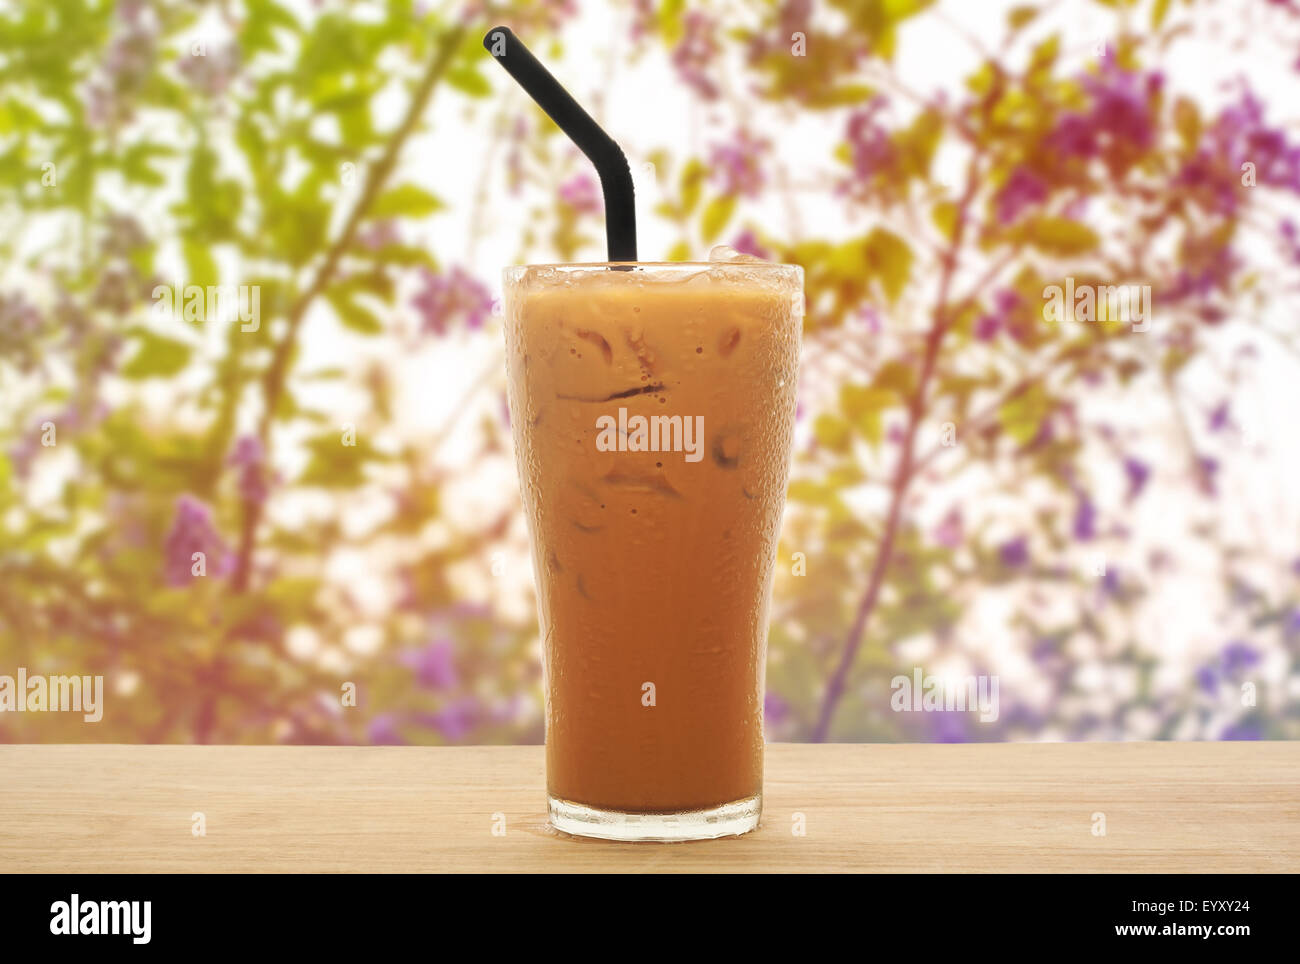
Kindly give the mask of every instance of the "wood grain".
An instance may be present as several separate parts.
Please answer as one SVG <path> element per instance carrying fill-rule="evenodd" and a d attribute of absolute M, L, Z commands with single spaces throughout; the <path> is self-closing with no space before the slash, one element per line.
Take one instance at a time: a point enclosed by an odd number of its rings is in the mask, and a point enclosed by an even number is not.
<path fill-rule="evenodd" d="M 541 747 L 391 748 L 0 745 L 0 872 L 379 872 L 478 871 L 615 872 L 702 871 L 1223 872 L 1300 871 L 1300 743 L 1096 744 L 768 746 L 763 826 L 747 837 L 687 844 L 621 844 L 568 838 L 545 824 L 543 756 Z M 206 837 L 190 831 L 196 811 L 205 814 Z M 1092 834 L 1095 813 L 1105 814 L 1106 836 Z M 494 813 L 505 815 L 505 835 L 492 835 Z M 795 813 L 805 816 L 806 836 L 792 834 Z"/>

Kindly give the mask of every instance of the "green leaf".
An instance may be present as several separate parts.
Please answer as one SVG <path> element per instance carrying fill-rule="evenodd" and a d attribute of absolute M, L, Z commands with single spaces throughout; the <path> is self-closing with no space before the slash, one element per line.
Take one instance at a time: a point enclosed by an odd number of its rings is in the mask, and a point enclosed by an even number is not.
<path fill-rule="evenodd" d="M 1031 54 L 1029 70 L 1032 71 L 1041 70 L 1053 64 L 1059 55 L 1060 51 L 1060 35 L 1054 34 L 1035 46 Z"/>
<path fill-rule="evenodd" d="M 849 384 L 842 387 L 840 395 L 840 404 L 847 420 L 873 447 L 878 446 L 883 437 L 883 413 L 899 403 L 899 397 L 896 391 L 888 389 Z"/>
<path fill-rule="evenodd" d="M 172 156 L 176 153 L 174 149 L 164 145 L 147 142 L 143 142 L 132 145 L 124 152 L 121 161 L 122 172 L 127 181 L 151 187 L 157 187 L 165 184 L 165 176 L 153 168 L 150 162 L 155 158 Z"/>
<path fill-rule="evenodd" d="M 1012 31 L 1019 30 L 1037 17 L 1039 11 L 1037 7 L 1031 6 L 1018 6 L 1011 9 L 1007 15 L 1007 21 L 1009 26 Z"/>
<path fill-rule="evenodd" d="M 1175 102 L 1173 110 L 1174 124 L 1185 147 L 1190 150 L 1195 148 L 1199 143 L 1201 138 L 1202 124 L 1198 109 L 1193 101 L 1184 96 L 1179 96 Z"/>
<path fill-rule="evenodd" d="M 900 360 L 893 360 L 886 363 L 880 368 L 872 382 L 874 387 L 895 393 L 901 401 L 908 399 L 915 393 L 915 372 L 913 366 Z"/>
<path fill-rule="evenodd" d="M 814 109 L 824 109 L 858 105 L 870 100 L 876 89 L 868 85 L 851 83 L 835 87 L 814 90 L 808 93 L 804 101 L 806 107 Z"/>
<path fill-rule="evenodd" d="M 998 418 L 1004 430 L 1020 444 L 1027 444 L 1038 435 L 1043 421 L 1051 409 L 1051 401 L 1042 385 L 1035 383 L 1018 395 L 1003 403 L 998 412 Z"/>
<path fill-rule="evenodd" d="M 446 207 L 440 198 L 423 188 L 409 183 L 385 191 L 376 199 L 368 213 L 368 217 L 378 219 L 390 217 L 425 217 Z"/>
<path fill-rule="evenodd" d="M 836 507 L 840 502 L 837 487 L 809 479 L 793 480 L 789 485 L 787 495 L 789 501 L 813 506 L 830 507 Z"/>
<path fill-rule="evenodd" d="M 356 445 L 343 445 L 342 433 L 331 433 L 309 440 L 307 444 L 312 453 L 302 474 L 297 481 L 299 485 L 329 488 L 356 488 L 365 482 L 365 465 L 370 451 L 358 437 Z"/>
<path fill-rule="evenodd" d="M 729 195 L 723 195 L 713 199 L 706 207 L 701 217 L 701 234 L 704 242 L 711 242 L 717 238 L 730 220 L 736 207 L 736 197 Z"/>
<path fill-rule="evenodd" d="M 182 251 L 188 270 L 187 283 L 204 287 L 219 284 L 219 270 L 209 246 L 191 237 L 182 239 Z"/>
<path fill-rule="evenodd" d="M 666 259 L 670 262 L 689 260 L 691 252 L 689 243 L 685 241 L 677 241 L 667 254 Z"/>
<path fill-rule="evenodd" d="M 1046 253 L 1062 256 L 1075 256 L 1094 250 L 1100 243 L 1100 238 L 1093 229 L 1082 223 L 1061 217 L 1042 216 L 1033 218 L 1026 222 L 1022 229 L 1023 240 Z"/>
<path fill-rule="evenodd" d="M 384 244 L 377 248 L 371 248 L 363 244 L 354 244 L 350 249 L 350 253 L 357 258 L 372 260 L 379 265 L 392 265 L 404 267 L 423 266 L 435 271 L 439 268 L 437 261 L 429 251 L 421 246 L 398 244 Z"/>
<path fill-rule="evenodd" d="M 669 46 L 674 46 L 681 37 L 683 31 L 684 9 L 684 0 L 664 0 L 657 11 L 657 26 Z"/>
<path fill-rule="evenodd" d="M 680 181 L 681 207 L 683 214 L 689 215 L 694 211 L 699 202 L 704 182 L 707 176 L 708 170 L 704 164 L 698 160 L 693 159 L 686 164 L 681 175 Z"/>
<path fill-rule="evenodd" d="M 813 425 L 814 438 L 821 444 L 835 452 L 843 454 L 849 451 L 852 439 L 852 429 L 848 422 L 838 416 L 830 414 L 823 414 L 818 416 Z"/>
<path fill-rule="evenodd" d="M 958 206 L 954 201 L 942 201 L 935 204 L 931 212 L 931 216 L 934 223 L 947 240 L 951 241 L 955 235 Z"/>
<path fill-rule="evenodd" d="M 171 376 L 182 370 L 190 359 L 192 348 L 183 342 L 157 335 L 143 328 L 137 328 L 131 332 L 138 340 L 138 350 L 120 371 L 123 377 L 134 379 Z"/>
<path fill-rule="evenodd" d="M 913 257 L 910 247 L 901 237 L 886 229 L 877 227 L 871 231 L 865 242 L 867 263 L 873 275 L 879 279 L 890 302 L 896 301 L 903 291 L 909 279 Z"/>
<path fill-rule="evenodd" d="M 475 69 L 468 65 L 449 70 L 446 74 L 446 80 L 452 87 L 472 97 L 478 98 L 487 96 L 492 93 L 491 84 Z"/>
<path fill-rule="evenodd" d="M 326 291 L 326 297 L 335 311 L 340 321 L 345 327 L 364 335 L 375 335 L 383 332 L 383 326 L 379 319 L 369 310 L 356 302 L 351 289 L 337 286 Z"/>

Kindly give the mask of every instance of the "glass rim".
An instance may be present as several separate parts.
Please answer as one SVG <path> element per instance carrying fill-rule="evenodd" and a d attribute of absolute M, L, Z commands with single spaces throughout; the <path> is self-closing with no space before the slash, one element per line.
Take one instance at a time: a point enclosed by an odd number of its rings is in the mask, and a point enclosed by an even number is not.
<path fill-rule="evenodd" d="M 532 268 L 597 268 L 621 266 L 662 268 L 689 268 L 742 267 L 747 269 L 759 267 L 776 268 L 802 268 L 798 264 L 756 260 L 752 261 L 612 261 L 596 262 L 564 262 L 517 264 L 505 266 L 504 270 L 522 270 Z"/>
<path fill-rule="evenodd" d="M 635 277 L 646 271 L 666 274 L 677 273 L 695 273 L 720 269 L 724 275 L 733 270 L 751 275 L 756 273 L 775 281 L 781 278 L 798 279 L 801 284 L 804 273 L 803 266 L 796 264 L 762 261 L 727 262 L 693 261 L 642 261 L 628 262 L 611 261 L 607 262 L 564 262 L 508 265 L 502 269 L 501 278 L 508 284 L 519 283 L 529 271 L 548 270 L 562 273 L 587 271 L 594 272 L 609 269 L 625 269 L 621 274 L 625 277 Z"/>

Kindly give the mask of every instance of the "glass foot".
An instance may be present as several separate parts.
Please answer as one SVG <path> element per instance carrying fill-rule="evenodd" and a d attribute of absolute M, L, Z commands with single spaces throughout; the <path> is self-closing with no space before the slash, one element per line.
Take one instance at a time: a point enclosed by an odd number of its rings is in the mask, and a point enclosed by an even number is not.
<path fill-rule="evenodd" d="M 603 810 L 548 796 L 549 821 L 556 829 L 572 835 L 622 841 L 653 841 L 668 842 L 711 839 L 747 833 L 757 827 L 761 810 L 761 794 L 708 809 L 674 813 L 638 813 Z"/>

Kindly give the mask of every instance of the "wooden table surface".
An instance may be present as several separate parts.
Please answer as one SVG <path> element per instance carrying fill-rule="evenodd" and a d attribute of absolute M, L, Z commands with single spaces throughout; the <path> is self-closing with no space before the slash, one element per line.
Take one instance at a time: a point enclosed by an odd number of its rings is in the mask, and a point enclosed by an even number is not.
<path fill-rule="evenodd" d="M 1300 871 L 1300 743 L 1131 743 L 1119 744 L 883 745 L 769 745 L 762 827 L 746 837 L 682 844 L 623 844 L 570 838 L 549 829 L 545 819 L 543 750 L 539 747 L 402 748 L 0 745 L 0 872 L 677 871 L 846 871 L 1213 872 Z M 200 812 L 207 832 L 193 833 Z"/>

